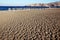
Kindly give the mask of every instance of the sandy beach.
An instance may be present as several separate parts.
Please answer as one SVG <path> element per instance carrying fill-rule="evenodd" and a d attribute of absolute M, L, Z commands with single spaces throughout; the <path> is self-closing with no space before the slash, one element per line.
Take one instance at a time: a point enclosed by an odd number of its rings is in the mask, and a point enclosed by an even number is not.
<path fill-rule="evenodd" d="M 44 9 L 40 10 L 42 9 L 39 9 L 35 10 L 37 9 L 33 10 L 19 10 L 15 11 L 17 10 L 13 11 L 0 11 L 0 40 L 60 40 L 60 8 L 58 9 L 53 9 L 55 8 L 51 9 Z"/>

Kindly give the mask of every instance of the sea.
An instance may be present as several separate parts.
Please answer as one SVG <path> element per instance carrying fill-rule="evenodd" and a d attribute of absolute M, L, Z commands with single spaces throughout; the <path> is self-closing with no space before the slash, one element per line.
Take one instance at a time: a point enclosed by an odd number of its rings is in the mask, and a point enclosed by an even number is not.
<path fill-rule="evenodd" d="M 10 10 L 8 9 L 12 10 L 15 9 L 13 10 L 22 9 L 33 9 L 31 8 L 38 9 L 44 8 L 48 8 L 50 7 L 42 6 L 0 6 L 0 10 Z M 51 6 L 51 8 L 60 8 L 60 6 Z"/>

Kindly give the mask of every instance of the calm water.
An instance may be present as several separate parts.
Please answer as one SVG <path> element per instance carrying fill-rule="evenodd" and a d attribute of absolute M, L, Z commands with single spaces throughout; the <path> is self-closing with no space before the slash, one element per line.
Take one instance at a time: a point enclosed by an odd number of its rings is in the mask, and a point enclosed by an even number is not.
<path fill-rule="evenodd" d="M 42 6 L 0 6 L 0 10 L 8 10 L 10 7 L 11 11 L 14 7 L 15 10 L 19 8 L 23 8 L 21 9 L 28 8 L 48 8 L 50 7 Z M 60 8 L 60 6 L 53 6 L 50 8 Z"/>

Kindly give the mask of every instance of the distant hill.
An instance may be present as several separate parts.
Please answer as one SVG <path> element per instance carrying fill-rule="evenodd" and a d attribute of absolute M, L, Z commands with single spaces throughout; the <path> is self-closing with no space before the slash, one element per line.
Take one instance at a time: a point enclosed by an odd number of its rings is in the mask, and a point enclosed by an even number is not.
<path fill-rule="evenodd" d="M 51 3 L 46 4 L 49 6 L 60 6 L 60 2 L 53 2 Z"/>
<path fill-rule="evenodd" d="M 47 7 L 56 6 L 60 6 L 60 0 L 59 2 L 55 2 L 47 3 L 48 4 L 40 3 L 30 4 L 27 6 L 49 6 Z"/>

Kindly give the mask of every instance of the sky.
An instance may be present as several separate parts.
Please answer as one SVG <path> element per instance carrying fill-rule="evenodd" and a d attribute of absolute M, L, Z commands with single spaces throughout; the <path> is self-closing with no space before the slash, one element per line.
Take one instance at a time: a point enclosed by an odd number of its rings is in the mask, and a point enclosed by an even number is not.
<path fill-rule="evenodd" d="M 30 4 L 37 3 L 48 3 L 53 2 L 60 1 L 60 0 L 0 0 L 0 6 L 21 6 Z"/>

